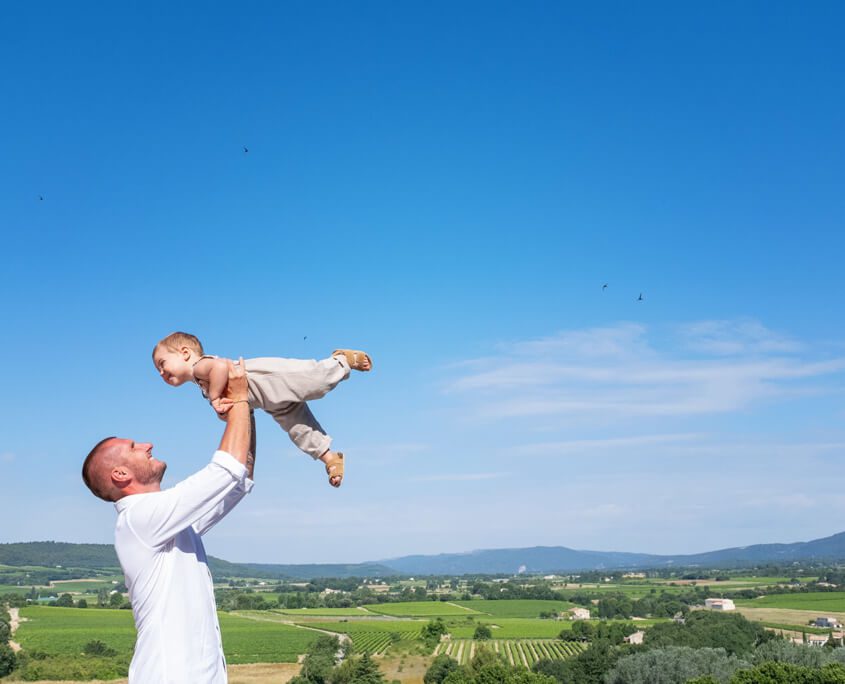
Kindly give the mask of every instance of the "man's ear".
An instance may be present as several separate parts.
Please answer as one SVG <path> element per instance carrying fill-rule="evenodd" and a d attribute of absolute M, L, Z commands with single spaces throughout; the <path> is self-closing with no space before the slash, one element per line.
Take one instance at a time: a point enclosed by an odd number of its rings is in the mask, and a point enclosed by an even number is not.
<path fill-rule="evenodd" d="M 116 466 L 111 473 L 111 479 L 114 486 L 122 489 L 132 482 L 132 473 L 124 466 Z"/>

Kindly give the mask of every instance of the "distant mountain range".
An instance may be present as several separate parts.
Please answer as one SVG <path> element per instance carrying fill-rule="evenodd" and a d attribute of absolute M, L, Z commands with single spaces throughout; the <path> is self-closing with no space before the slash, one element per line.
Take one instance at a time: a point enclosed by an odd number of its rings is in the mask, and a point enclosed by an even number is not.
<path fill-rule="evenodd" d="M 541 574 L 593 570 L 627 570 L 674 567 L 732 568 L 770 563 L 784 564 L 796 561 L 817 561 L 830 562 L 845 561 L 845 531 L 822 539 L 784 544 L 761 544 L 686 555 L 660 555 L 636 553 L 576 550 L 561 546 L 482 550 L 465 553 L 407 556 L 380 561 L 354 564 L 273 564 L 233 563 L 210 556 L 209 563 L 215 576 L 254 577 L 269 579 L 288 578 L 311 579 L 321 577 L 381 577 L 401 575 L 515 574 L 523 568 L 525 572 Z M 0 543 L 0 565 L 22 566 L 27 565 L 73 568 L 119 568 L 117 558 L 111 545 L 52 542 Z"/>
<path fill-rule="evenodd" d="M 517 573 L 522 566 L 527 573 L 572 572 L 590 570 L 628 570 L 654 568 L 681 567 L 731 568 L 770 563 L 789 563 L 795 561 L 845 561 L 845 531 L 822 539 L 784 544 L 761 544 L 743 547 L 736 547 L 689 555 L 662 555 L 635 553 L 576 550 L 565 547 L 535 547 L 515 549 L 480 550 L 467 553 L 407 556 L 379 562 L 402 574 L 419 575 L 437 574 L 452 575 L 485 573 L 490 574 Z"/>

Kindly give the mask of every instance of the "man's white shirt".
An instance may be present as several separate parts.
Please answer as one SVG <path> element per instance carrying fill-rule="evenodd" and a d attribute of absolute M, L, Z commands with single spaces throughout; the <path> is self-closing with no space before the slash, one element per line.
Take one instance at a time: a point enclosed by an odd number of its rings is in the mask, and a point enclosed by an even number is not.
<path fill-rule="evenodd" d="M 227 681 L 226 669 L 211 577 L 201 537 L 221 519 L 252 489 L 253 481 L 247 477 L 246 468 L 228 453 L 218 450 L 205 468 L 168 490 L 127 496 L 115 503 L 118 514 L 115 533 L 115 548 L 125 575 L 137 631 L 137 640 L 128 680 L 142 684 L 221 684 Z"/>

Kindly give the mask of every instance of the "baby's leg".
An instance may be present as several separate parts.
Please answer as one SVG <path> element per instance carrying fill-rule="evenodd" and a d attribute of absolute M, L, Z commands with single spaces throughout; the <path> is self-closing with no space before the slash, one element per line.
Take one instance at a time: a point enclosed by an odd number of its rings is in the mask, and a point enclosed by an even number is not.
<path fill-rule="evenodd" d="M 321 458 L 330 448 L 332 440 L 325 432 L 305 402 L 288 405 L 279 409 L 268 411 L 273 418 L 287 433 L 293 443 L 302 451 L 316 460 Z"/>
<path fill-rule="evenodd" d="M 330 483 L 335 487 L 339 486 L 342 479 L 342 463 L 343 455 L 334 453 L 330 449 L 332 439 L 325 432 L 306 403 L 302 402 L 278 408 L 268 412 L 281 427 L 287 432 L 289 437 L 298 448 L 316 460 L 320 460 L 327 465 L 334 469 L 330 471 Z M 341 463 L 338 471 L 333 463 Z M 334 475 L 335 470 L 340 474 Z"/>
<path fill-rule="evenodd" d="M 349 377 L 350 369 L 348 361 L 343 356 L 324 359 L 319 361 L 313 360 L 275 358 L 264 358 L 247 360 L 247 370 L 252 391 L 258 396 L 258 405 L 266 407 L 283 405 L 291 403 L 299 403 L 320 398 L 336 387 L 338 383 Z"/>

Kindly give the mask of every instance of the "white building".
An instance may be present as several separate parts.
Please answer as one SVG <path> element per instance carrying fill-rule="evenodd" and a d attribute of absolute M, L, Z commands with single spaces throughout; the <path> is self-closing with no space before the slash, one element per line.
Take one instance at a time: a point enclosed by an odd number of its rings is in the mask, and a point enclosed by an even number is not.
<path fill-rule="evenodd" d="M 806 634 L 806 643 L 803 637 L 792 637 L 791 642 L 798 644 L 805 644 L 809 646 L 822 647 L 827 643 L 830 636 L 826 635 Z"/>
<path fill-rule="evenodd" d="M 735 604 L 731 599 L 713 598 L 705 599 L 705 607 L 712 610 L 726 611 L 735 610 Z"/>
<path fill-rule="evenodd" d="M 830 616 L 824 616 L 815 618 L 814 625 L 817 627 L 839 629 L 843 628 L 842 627 L 837 618 Z"/>
<path fill-rule="evenodd" d="M 639 630 L 624 638 L 624 642 L 631 644 L 642 644 L 644 639 L 645 631 Z"/>
<path fill-rule="evenodd" d="M 590 610 L 583 608 L 573 608 L 570 612 L 570 620 L 590 620 Z"/>

